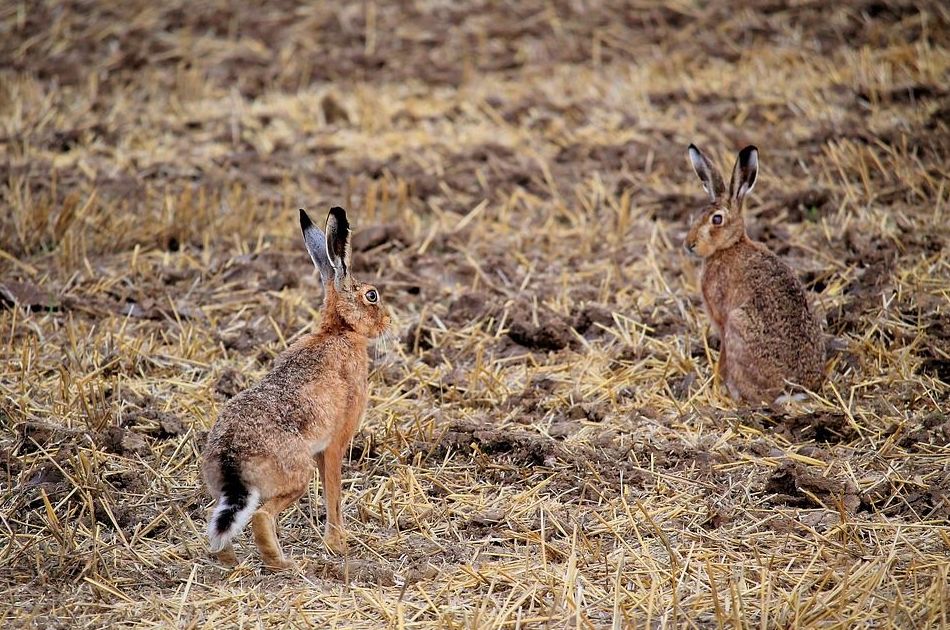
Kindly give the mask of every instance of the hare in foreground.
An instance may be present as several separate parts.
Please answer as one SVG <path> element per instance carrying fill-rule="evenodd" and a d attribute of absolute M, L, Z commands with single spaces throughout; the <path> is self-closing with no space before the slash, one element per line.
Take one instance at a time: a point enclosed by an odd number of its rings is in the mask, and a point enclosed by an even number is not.
<path fill-rule="evenodd" d="M 207 529 L 211 549 L 223 563 L 237 564 L 231 541 L 251 521 L 254 539 L 266 566 L 277 570 L 290 566 L 277 541 L 275 528 L 278 515 L 305 494 L 316 467 L 320 474 L 327 511 L 325 542 L 333 552 L 344 553 L 346 546 L 340 510 L 342 457 L 366 407 L 368 370 L 367 342 L 385 332 L 391 320 L 381 307 L 378 289 L 358 281 L 350 275 L 350 232 L 346 212 L 337 206 L 329 211 L 325 235 L 312 222 L 304 210 L 300 209 L 300 223 L 306 247 L 321 277 L 326 291 L 319 330 L 300 339 L 280 356 L 269 373 L 258 383 L 227 402 L 210 432 L 203 456 L 203 477 L 216 502 Z"/>
<path fill-rule="evenodd" d="M 789 382 L 812 390 L 819 389 L 824 379 L 824 345 L 820 326 L 810 307 L 803 287 L 793 271 L 763 244 L 750 240 L 744 226 L 743 201 L 756 182 L 758 163 L 757 147 L 747 146 L 738 154 L 728 191 L 718 170 L 696 146 L 691 144 L 688 150 L 689 158 L 709 198 L 709 203 L 694 221 L 685 240 L 686 248 L 704 259 L 701 284 L 705 307 L 721 339 L 717 373 L 733 398 L 755 403 L 773 403 L 781 398 Z"/>

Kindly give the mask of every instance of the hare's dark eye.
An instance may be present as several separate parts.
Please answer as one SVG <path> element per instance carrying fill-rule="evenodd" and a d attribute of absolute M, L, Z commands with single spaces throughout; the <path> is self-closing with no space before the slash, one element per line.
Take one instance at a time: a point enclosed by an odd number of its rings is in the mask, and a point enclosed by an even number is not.
<path fill-rule="evenodd" d="M 723 216 L 719 213 L 717 213 L 712 215 L 711 220 L 712 224 L 715 225 L 721 225 L 723 220 Z"/>
<path fill-rule="evenodd" d="M 368 303 L 373 304 L 377 303 L 379 298 L 378 292 L 374 288 L 366 292 L 365 297 Z"/>

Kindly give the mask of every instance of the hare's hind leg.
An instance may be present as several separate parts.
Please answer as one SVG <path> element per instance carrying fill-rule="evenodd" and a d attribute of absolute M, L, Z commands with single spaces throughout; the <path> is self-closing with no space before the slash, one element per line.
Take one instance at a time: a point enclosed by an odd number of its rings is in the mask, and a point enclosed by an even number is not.
<path fill-rule="evenodd" d="M 219 562 L 229 567 L 237 566 L 239 563 L 232 544 L 229 540 L 220 551 L 213 553 Z M 206 519 L 210 522 L 214 512 L 213 508 L 207 512 L 208 518 Z M 221 500 L 219 497 L 217 501 Z"/>
<path fill-rule="evenodd" d="M 268 568 L 276 570 L 286 569 L 292 566 L 292 562 L 286 559 L 279 544 L 276 533 L 276 521 L 280 513 L 299 499 L 306 490 L 306 486 L 302 489 L 273 497 L 264 502 L 254 515 L 251 522 L 254 540 L 264 563 Z"/>
<path fill-rule="evenodd" d="M 717 370 L 731 397 L 736 400 L 744 400 L 750 403 L 755 403 L 774 400 L 774 395 L 770 399 L 764 391 L 768 389 L 769 367 L 763 363 L 761 356 L 757 355 L 757 340 L 749 331 L 755 329 L 748 315 L 741 309 L 734 309 L 729 315 L 721 341 L 720 365 Z M 729 357 L 724 361 L 725 356 Z"/>
<path fill-rule="evenodd" d="M 228 542 L 223 549 L 215 554 L 216 558 L 223 564 L 229 567 L 236 567 L 239 563 L 234 550 L 232 543 Z"/>

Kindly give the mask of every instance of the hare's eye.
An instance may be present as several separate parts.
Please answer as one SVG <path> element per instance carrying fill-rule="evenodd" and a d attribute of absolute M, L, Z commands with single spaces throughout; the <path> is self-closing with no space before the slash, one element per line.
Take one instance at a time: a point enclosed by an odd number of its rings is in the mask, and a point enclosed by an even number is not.
<path fill-rule="evenodd" d="M 373 304 L 377 303 L 379 298 L 378 292 L 374 288 L 366 292 L 365 297 L 368 303 Z"/>
<path fill-rule="evenodd" d="M 712 224 L 715 225 L 721 225 L 723 220 L 723 216 L 719 213 L 717 213 L 712 215 L 711 220 Z"/>

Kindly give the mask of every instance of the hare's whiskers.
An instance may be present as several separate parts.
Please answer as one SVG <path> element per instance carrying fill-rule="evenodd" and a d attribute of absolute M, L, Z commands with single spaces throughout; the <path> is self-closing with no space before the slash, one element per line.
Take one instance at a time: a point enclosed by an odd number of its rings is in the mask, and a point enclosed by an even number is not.
<path fill-rule="evenodd" d="M 389 328 L 380 335 L 380 336 L 376 338 L 374 345 L 373 343 L 375 358 L 377 361 L 390 354 L 391 345 L 394 340 L 394 334 Z"/>

